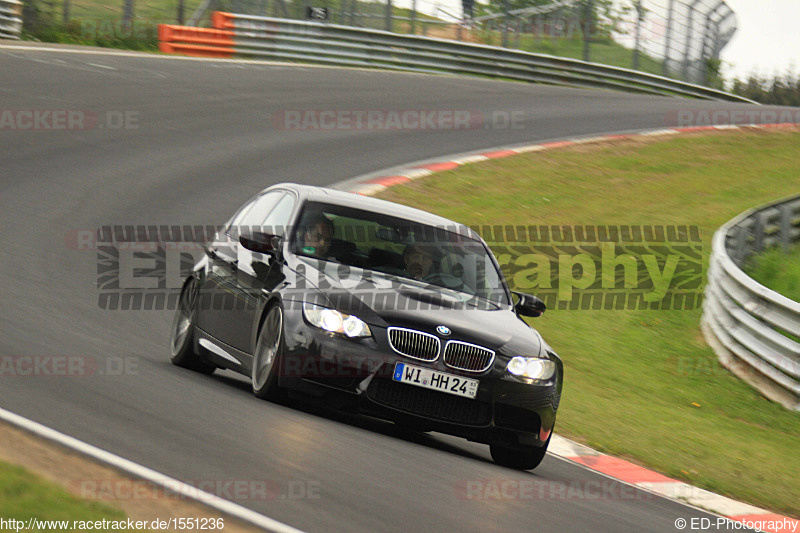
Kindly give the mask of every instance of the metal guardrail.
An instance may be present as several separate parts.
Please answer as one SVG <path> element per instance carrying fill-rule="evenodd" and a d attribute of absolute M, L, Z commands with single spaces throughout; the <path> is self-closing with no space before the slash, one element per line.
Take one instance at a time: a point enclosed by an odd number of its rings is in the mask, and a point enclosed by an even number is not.
<path fill-rule="evenodd" d="M 661 95 L 677 95 L 700 98 L 752 102 L 744 98 L 717 90 L 664 77 L 631 70 L 577 60 L 477 44 L 344 26 L 258 16 L 216 12 L 211 16 L 214 29 L 232 32 L 232 47 L 236 56 L 317 63 L 341 66 L 373 67 L 417 72 L 466 74 L 579 87 L 606 88 Z M 168 53 L 192 53 L 200 56 L 204 47 L 210 54 L 230 53 L 228 42 L 221 49 L 203 39 L 196 41 L 178 40 L 162 41 L 161 50 Z M 194 28 L 170 26 L 174 34 L 189 35 Z M 180 50 L 182 46 L 196 45 L 192 51 Z"/>
<path fill-rule="evenodd" d="M 800 195 L 747 211 L 724 225 L 714 234 L 713 238 L 702 322 L 704 336 L 716 353 L 722 365 L 766 396 L 790 409 L 800 411 L 800 308 L 800 304 L 761 285 L 744 273 L 740 268 L 749 257 L 773 246 L 787 246 L 800 241 Z"/>
<path fill-rule="evenodd" d="M 23 5 L 21 1 L 17 0 L 0 0 L 0 38 L 5 39 L 19 39 L 22 29 L 23 22 L 22 17 L 22 13 Z"/>
<path fill-rule="evenodd" d="M 342 0 L 338 2 L 322 2 L 279 0 L 227 0 L 225 9 L 232 13 L 300 20 L 322 20 L 311 16 L 308 9 L 312 4 L 325 7 L 325 20 L 335 24 L 401 33 L 432 35 L 441 38 L 472 42 L 477 38 L 490 40 L 502 47 L 549 53 L 543 48 L 560 42 L 583 41 L 582 50 L 574 50 L 580 60 L 591 61 L 594 53 L 602 51 L 610 39 L 630 50 L 629 60 L 623 53 L 615 58 L 615 65 L 655 73 L 693 83 L 709 86 L 719 82 L 719 61 L 721 53 L 737 31 L 738 23 L 733 9 L 723 0 L 540 0 L 529 2 L 496 1 L 487 3 L 468 0 L 448 3 L 447 10 L 437 0 Z M 214 1 L 204 0 L 187 25 L 197 25 Z"/>

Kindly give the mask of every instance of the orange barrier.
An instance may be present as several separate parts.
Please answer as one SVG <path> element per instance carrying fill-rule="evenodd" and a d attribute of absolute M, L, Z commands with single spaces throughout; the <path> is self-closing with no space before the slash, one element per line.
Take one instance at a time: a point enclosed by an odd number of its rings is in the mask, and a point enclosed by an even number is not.
<path fill-rule="evenodd" d="M 224 12 L 214 11 L 211 17 L 212 27 L 218 29 L 223 30 L 234 29 L 234 15 L 230 13 Z"/>
<path fill-rule="evenodd" d="M 234 32 L 222 30 L 161 24 L 158 26 L 159 48 L 161 52 L 172 54 L 178 54 L 202 57 L 229 58 L 235 54 L 233 38 Z"/>

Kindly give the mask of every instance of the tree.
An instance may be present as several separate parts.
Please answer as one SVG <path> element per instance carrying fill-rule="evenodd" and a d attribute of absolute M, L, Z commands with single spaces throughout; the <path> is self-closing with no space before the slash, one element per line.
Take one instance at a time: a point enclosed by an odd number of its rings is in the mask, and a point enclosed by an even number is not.
<path fill-rule="evenodd" d="M 800 76 L 790 73 L 783 76 L 776 76 L 772 79 L 751 75 L 745 80 L 734 79 L 731 92 L 763 104 L 772 105 L 800 106 Z"/>

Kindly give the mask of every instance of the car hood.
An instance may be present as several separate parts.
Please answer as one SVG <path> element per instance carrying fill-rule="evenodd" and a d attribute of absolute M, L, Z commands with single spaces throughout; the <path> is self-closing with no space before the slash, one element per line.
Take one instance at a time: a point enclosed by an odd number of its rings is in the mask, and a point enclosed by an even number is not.
<path fill-rule="evenodd" d="M 305 276 L 316 288 L 316 294 L 309 294 L 304 298 L 355 316 L 373 326 L 385 327 L 394 326 L 416 329 L 438 335 L 444 339 L 456 339 L 481 345 L 497 350 L 507 347 L 513 352 L 534 355 L 541 353 L 543 344 L 540 335 L 519 317 L 510 305 L 499 305 L 483 299 L 471 298 L 462 293 L 399 277 L 353 268 L 342 268 L 334 264 L 311 260 L 303 261 L 310 269 L 306 269 Z M 451 331 L 450 335 L 437 334 L 437 326 L 445 326 Z"/>

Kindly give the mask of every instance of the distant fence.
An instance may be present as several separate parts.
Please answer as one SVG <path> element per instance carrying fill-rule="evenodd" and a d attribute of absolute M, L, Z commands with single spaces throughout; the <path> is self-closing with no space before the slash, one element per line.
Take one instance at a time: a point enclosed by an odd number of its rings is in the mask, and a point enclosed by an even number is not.
<path fill-rule="evenodd" d="M 635 47 L 645 55 L 656 58 L 662 62 L 663 74 L 702 84 L 710 82 L 710 76 L 714 75 L 719 66 L 720 54 L 733 37 L 738 28 L 735 14 L 724 0 L 647 0 L 642 2 L 645 12 L 640 22 L 629 22 L 634 28 L 638 26 L 639 44 Z M 649 33 L 643 39 L 641 33 Z"/>
<path fill-rule="evenodd" d="M 422 72 L 468 74 L 581 87 L 607 88 L 644 93 L 739 101 L 747 100 L 724 92 L 655 75 L 604 65 L 483 45 L 327 24 L 229 13 L 215 12 L 212 18 L 214 29 L 162 25 L 159 30 L 161 51 L 218 57 L 240 56 L 278 60 L 302 61 L 343 66 L 363 66 Z"/>
<path fill-rule="evenodd" d="M 257 16 L 299 20 L 324 19 L 327 23 L 406 34 L 412 34 L 491 45 L 596 62 L 658 74 L 699 84 L 713 83 L 718 75 L 720 54 L 738 29 L 735 14 L 724 0 L 619 0 L 610 5 L 598 0 L 490 0 L 479 3 L 469 0 L 442 2 L 430 0 L 205 0 L 187 24 L 196 26 L 205 10 L 214 5 L 216 10 Z"/>
<path fill-rule="evenodd" d="M 741 269 L 747 259 L 769 247 L 778 246 L 786 247 L 800 241 L 800 195 L 745 212 L 721 227 L 713 237 L 702 323 L 704 335 L 714 349 L 723 365 L 766 396 L 790 409 L 800 410 L 800 304 L 764 287 L 745 274 Z"/>
<path fill-rule="evenodd" d="M 158 23 L 205 27 L 210 23 L 209 14 L 218 11 L 281 19 L 317 21 L 335 25 L 475 43 L 598 63 L 665 76 L 695 84 L 721 88 L 719 55 L 737 30 L 736 16 L 724 0 L 527 0 L 407 0 L 177 0 L 173 2 L 146 2 L 138 0 L 117 0 L 110 2 L 67 0 L 25 0 L 24 31 L 36 37 L 47 37 L 53 28 L 90 41 L 99 35 L 105 40 L 130 39 L 132 26 L 139 40 L 152 40 Z"/>
<path fill-rule="evenodd" d="M 23 5 L 21 1 L 17 0 L 0 0 L 0 38 L 7 39 L 18 39 L 21 33 L 23 24 L 22 15 L 22 11 Z"/>

